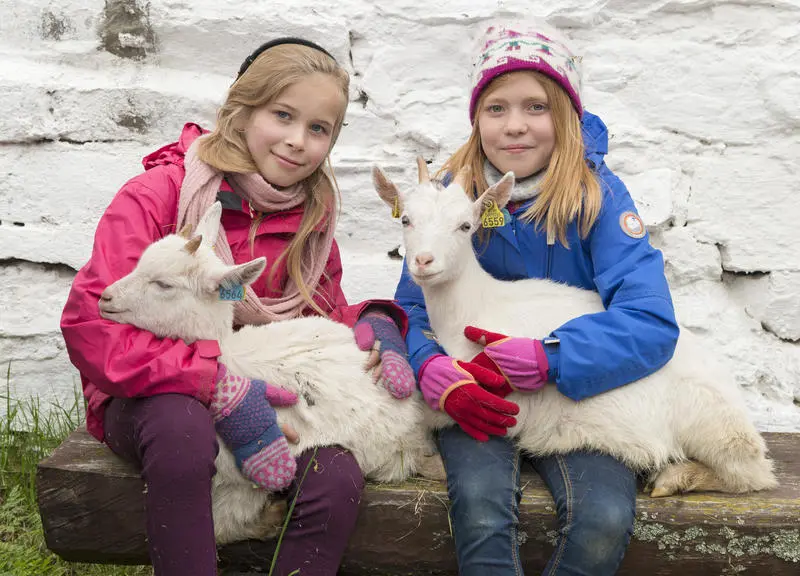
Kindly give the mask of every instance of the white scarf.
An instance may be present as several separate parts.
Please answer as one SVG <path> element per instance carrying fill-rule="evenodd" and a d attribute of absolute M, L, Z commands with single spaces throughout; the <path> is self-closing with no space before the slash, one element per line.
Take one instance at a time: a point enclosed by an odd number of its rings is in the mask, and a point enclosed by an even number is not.
<path fill-rule="evenodd" d="M 515 202 L 519 202 L 533 198 L 539 194 L 542 181 L 546 172 L 546 168 L 536 173 L 525 178 L 516 180 L 510 196 L 510 201 Z M 489 186 L 496 184 L 505 175 L 494 166 L 487 160 L 484 161 L 484 176 Z"/>

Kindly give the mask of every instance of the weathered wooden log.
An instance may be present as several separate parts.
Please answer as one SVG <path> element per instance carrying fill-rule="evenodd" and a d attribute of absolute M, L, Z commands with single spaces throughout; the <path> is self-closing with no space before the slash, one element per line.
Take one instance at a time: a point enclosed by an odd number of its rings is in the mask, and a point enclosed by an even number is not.
<path fill-rule="evenodd" d="M 639 495 L 634 536 L 619 574 L 697 576 L 748 573 L 776 576 L 800 575 L 800 434 L 773 433 L 765 435 L 776 464 L 781 487 L 769 492 L 738 496 L 710 493 L 660 499 Z M 135 467 L 121 460 L 81 429 L 74 432 L 51 456 L 40 463 L 37 476 L 39 505 L 48 547 L 66 560 L 101 563 L 148 564 L 145 536 L 143 484 Z M 358 526 L 347 551 L 341 574 L 349 576 L 373 574 L 394 575 L 406 574 L 453 575 L 457 573 L 447 514 L 447 496 L 442 484 L 415 479 L 402 485 L 382 486 L 369 484 L 364 496 Z M 529 470 L 523 472 L 524 492 L 521 507 L 521 554 L 526 568 L 532 575 L 541 571 L 552 550 L 556 524 L 551 497 L 536 474 Z M 222 547 L 219 560 L 228 573 L 267 572 L 275 543 L 249 541 Z"/>

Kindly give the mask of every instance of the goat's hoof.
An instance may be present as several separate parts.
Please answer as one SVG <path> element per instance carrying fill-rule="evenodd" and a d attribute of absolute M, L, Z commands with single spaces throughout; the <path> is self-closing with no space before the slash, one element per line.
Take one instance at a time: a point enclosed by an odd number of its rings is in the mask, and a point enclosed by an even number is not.
<path fill-rule="evenodd" d="M 665 487 L 655 487 L 650 493 L 650 498 L 658 498 L 670 496 L 676 492 Z"/>
<path fill-rule="evenodd" d="M 280 534 L 285 518 L 288 513 L 288 502 L 284 498 L 272 501 L 265 505 L 264 512 L 261 521 L 261 528 L 263 535 L 260 539 L 267 539 L 276 537 Z"/>
<path fill-rule="evenodd" d="M 425 456 L 421 459 L 421 463 L 417 471 L 418 475 L 430 480 L 437 481 L 446 481 L 446 471 L 441 456 L 437 453 L 429 456 Z"/>

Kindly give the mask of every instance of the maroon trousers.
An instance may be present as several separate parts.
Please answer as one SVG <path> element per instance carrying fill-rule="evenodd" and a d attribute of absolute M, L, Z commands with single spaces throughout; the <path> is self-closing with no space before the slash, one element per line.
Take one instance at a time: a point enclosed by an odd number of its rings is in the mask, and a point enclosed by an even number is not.
<path fill-rule="evenodd" d="M 146 488 L 147 539 L 155 576 L 216 576 L 217 568 L 211 502 L 211 483 L 215 470 L 214 462 L 218 449 L 214 427 L 209 412 L 203 404 L 190 396 L 166 394 L 147 398 L 113 399 L 106 410 L 104 423 L 107 443 L 115 453 L 140 465 Z M 296 504 L 281 545 L 274 575 L 286 576 L 298 570 L 301 576 L 335 576 L 349 538 L 355 527 L 364 480 L 356 461 L 350 453 L 338 447 L 328 447 L 305 453 L 298 458 L 297 478 L 288 491 L 289 502 L 297 495 Z M 307 474 L 301 486 L 299 480 L 311 461 Z"/>

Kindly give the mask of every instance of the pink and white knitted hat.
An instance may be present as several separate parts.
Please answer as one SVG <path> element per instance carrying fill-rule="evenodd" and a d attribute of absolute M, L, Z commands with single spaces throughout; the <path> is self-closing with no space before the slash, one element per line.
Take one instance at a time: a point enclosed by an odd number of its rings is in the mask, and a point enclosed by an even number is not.
<path fill-rule="evenodd" d="M 542 22 L 525 21 L 490 25 L 479 38 L 476 58 L 473 63 L 472 90 L 469 110 L 471 123 L 474 121 L 478 99 L 485 88 L 497 77 L 505 73 L 520 70 L 531 70 L 539 72 L 553 79 L 566 91 L 579 115 L 582 115 L 580 58 L 575 55 L 568 46 L 566 37 L 557 30 Z"/>

